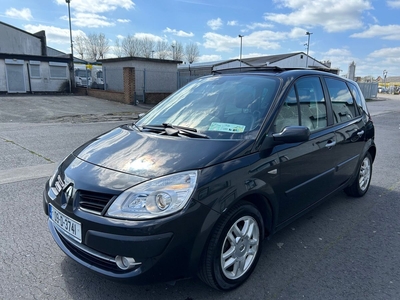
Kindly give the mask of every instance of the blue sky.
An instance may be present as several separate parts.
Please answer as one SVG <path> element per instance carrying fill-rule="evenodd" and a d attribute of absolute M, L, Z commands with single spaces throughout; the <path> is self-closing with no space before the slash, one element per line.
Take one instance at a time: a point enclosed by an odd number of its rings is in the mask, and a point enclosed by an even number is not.
<path fill-rule="evenodd" d="M 109 45 L 113 46 L 116 39 L 129 35 L 139 37 L 148 36 L 156 41 L 163 40 L 171 44 L 177 41 L 184 45 L 197 42 L 200 54 L 199 62 L 238 58 L 240 51 L 240 39 L 237 35 L 243 35 L 242 41 L 243 45 L 242 52 L 243 57 L 279 54 L 302 51 L 307 52 L 307 31 L 312 33 L 310 37 L 310 55 L 321 61 L 330 60 L 333 67 L 341 69 L 341 75 L 347 74 L 349 65 L 353 60 L 356 64 L 356 76 L 382 76 L 384 70 L 388 71 L 388 76 L 400 76 L 400 0 L 221 0 L 70 0 L 73 37 L 80 34 L 103 33 L 109 41 Z M 4 1 L 0 9 L 0 20 L 6 23 L 32 33 L 45 30 L 49 46 L 70 54 L 68 15 L 68 7 L 65 0 L 19 0 L 17 1 Z M 111 48 L 106 57 L 115 57 Z"/>

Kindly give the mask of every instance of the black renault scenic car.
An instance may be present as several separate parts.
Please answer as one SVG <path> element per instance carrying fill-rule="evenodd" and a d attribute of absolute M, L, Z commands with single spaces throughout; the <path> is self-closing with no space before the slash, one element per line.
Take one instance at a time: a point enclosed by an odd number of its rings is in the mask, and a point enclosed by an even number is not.
<path fill-rule="evenodd" d="M 351 196 L 362 197 L 369 188 L 376 151 L 374 140 L 374 127 L 362 94 L 356 83 L 327 72 L 311 70 L 289 70 L 275 69 L 245 70 L 229 72 L 207 76 L 191 82 L 161 102 L 136 123 L 123 125 L 97 137 L 78 148 L 61 163 L 45 186 L 43 207 L 48 217 L 48 225 L 55 242 L 70 257 L 82 265 L 109 278 L 136 283 L 148 283 L 156 281 L 172 281 L 197 275 L 208 285 L 221 290 L 230 290 L 242 284 L 253 272 L 262 251 L 263 240 L 308 211 L 341 189 Z"/>

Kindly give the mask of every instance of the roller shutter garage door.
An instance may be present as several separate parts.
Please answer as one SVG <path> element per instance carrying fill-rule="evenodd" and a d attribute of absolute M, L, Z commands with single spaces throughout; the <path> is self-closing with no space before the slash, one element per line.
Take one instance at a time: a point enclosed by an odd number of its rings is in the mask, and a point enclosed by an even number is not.
<path fill-rule="evenodd" d="M 5 61 L 6 65 L 7 87 L 8 92 L 11 93 L 24 93 L 26 92 L 24 76 L 24 61 L 22 60 L 14 60 L 6 59 Z"/>

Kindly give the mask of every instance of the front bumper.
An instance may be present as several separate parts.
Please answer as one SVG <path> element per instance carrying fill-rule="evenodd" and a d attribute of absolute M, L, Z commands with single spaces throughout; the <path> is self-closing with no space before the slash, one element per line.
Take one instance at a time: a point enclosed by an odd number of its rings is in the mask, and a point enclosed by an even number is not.
<path fill-rule="evenodd" d="M 80 264 L 99 274 L 104 275 L 111 279 L 141 284 L 147 284 L 153 282 L 171 281 L 193 276 L 197 269 L 209 232 L 219 215 L 206 206 L 192 200 L 191 205 L 183 212 L 173 216 L 151 221 L 129 221 L 112 219 L 94 215 L 81 211 L 71 212 L 63 210 L 65 214 L 82 224 L 82 242 L 80 243 L 72 239 L 49 218 L 48 226 L 53 237 L 58 246 L 71 258 Z M 124 270 L 118 267 L 116 260 L 118 256 L 134 258 L 135 264 L 132 268 Z M 59 210 L 62 210 L 57 203 L 48 196 L 48 183 L 43 196 L 44 209 L 47 215 L 49 202 Z"/>
<path fill-rule="evenodd" d="M 144 263 L 137 261 L 136 266 L 128 270 L 122 270 L 117 266 L 116 257 L 94 249 L 96 249 L 77 242 L 66 235 L 49 219 L 48 222 L 48 226 L 53 237 L 58 246 L 70 257 L 82 265 L 96 272 L 109 277 L 117 279 L 128 279 L 136 277 L 142 273 L 147 266 L 148 270 L 153 264 L 141 265 Z M 172 237 L 172 234 L 165 234 L 161 236 L 154 236 L 143 239 L 131 237 L 127 245 L 130 248 L 136 244 L 136 252 L 146 249 L 150 250 L 147 254 L 150 258 L 160 256 L 161 254 Z M 114 235 L 109 239 L 91 239 L 97 243 L 103 242 L 104 243 L 102 248 L 106 248 L 114 242 L 123 243 L 126 237 L 120 236 L 122 240 L 118 240 L 118 236 Z M 129 250 L 124 252 L 137 257 L 137 253 L 129 253 Z M 118 251 L 116 248 L 114 251 Z"/>

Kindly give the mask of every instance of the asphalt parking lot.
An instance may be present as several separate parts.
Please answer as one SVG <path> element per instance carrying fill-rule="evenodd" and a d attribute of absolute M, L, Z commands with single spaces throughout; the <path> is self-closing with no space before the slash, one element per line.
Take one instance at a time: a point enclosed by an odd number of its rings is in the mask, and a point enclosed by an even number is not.
<path fill-rule="evenodd" d="M 100 99 L 88 96 L 68 96 L 64 95 L 38 96 L 25 95 L 25 96 L 3 96 L 0 96 L 0 123 L 15 123 L 68 122 L 76 123 L 81 122 L 90 122 L 113 121 L 136 119 L 138 114 L 148 111 L 152 107 L 144 104 L 137 106 L 124 104 L 117 102 Z"/>
<path fill-rule="evenodd" d="M 106 123 L 111 124 L 115 122 L 126 123 L 137 119 L 139 114 L 147 112 L 153 106 L 147 105 L 141 105 L 135 106 L 96 98 L 88 96 L 61 95 L 39 96 L 23 95 L 25 96 L 0 96 L 0 126 L 4 130 L 30 125 L 30 127 L 34 127 L 40 124 L 71 124 L 65 125 L 65 129 L 73 124 L 104 123 L 104 126 L 97 125 L 105 131 L 111 126 Z M 17 141 L 2 138 L 6 143 L 1 148 L 3 155 L 0 159 L 0 184 L 22 180 L 37 178 L 37 176 L 49 176 L 53 171 L 56 166 L 58 157 L 54 160 L 48 157 L 26 148 L 22 140 L 20 145 Z M 92 126 L 87 126 L 87 128 L 79 131 L 80 135 L 88 140 L 101 132 L 87 130 Z M 54 140 L 61 139 L 56 144 L 65 143 L 63 137 L 72 135 L 68 132 L 61 134 L 62 129 L 54 133 Z M 28 139 L 40 138 L 43 134 L 37 133 L 37 134 L 26 137 Z M 47 128 L 54 128 L 54 125 Z M 75 134 L 71 139 L 76 138 Z M 81 139 L 81 144 L 85 141 Z M 58 148 L 54 144 L 53 148 Z M 39 131 L 42 129 L 37 127 Z"/>
<path fill-rule="evenodd" d="M 175 285 L 161 284 L 133 286 L 112 282 L 92 273 L 71 260 L 59 249 L 52 239 L 47 227 L 47 220 L 42 207 L 42 194 L 45 182 L 60 161 L 74 149 L 89 139 L 121 124 L 133 121 L 139 113 L 147 111 L 150 107 L 129 105 L 83 96 L 0 96 L 0 219 L 0 299 L 158 299 L 177 300 L 222 299 L 357 299 L 361 300 L 400 299 L 400 257 L 397 252 L 400 247 L 400 172 L 398 166 L 400 158 L 400 95 L 379 94 L 379 99 L 367 102 L 375 124 L 378 153 L 375 162 L 370 190 L 364 198 L 354 199 L 340 193 L 279 232 L 265 243 L 259 263 L 253 275 L 243 286 L 232 292 L 222 293 L 209 288 L 196 278 L 177 282 Z"/>

